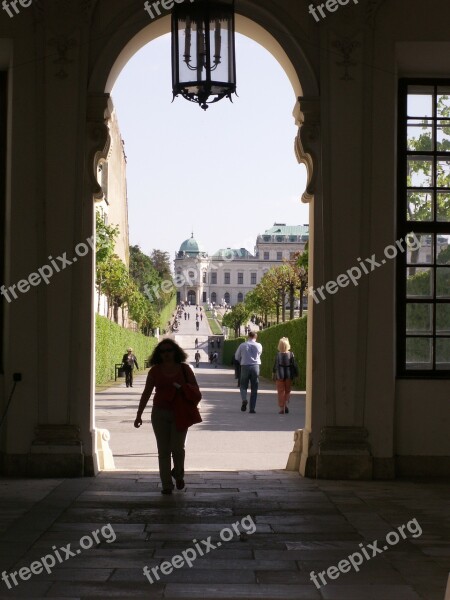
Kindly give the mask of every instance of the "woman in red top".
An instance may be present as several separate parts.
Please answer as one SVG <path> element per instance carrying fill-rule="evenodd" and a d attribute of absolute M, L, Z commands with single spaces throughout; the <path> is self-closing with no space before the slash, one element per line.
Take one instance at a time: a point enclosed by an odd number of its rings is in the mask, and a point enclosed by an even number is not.
<path fill-rule="evenodd" d="M 179 490 L 184 488 L 185 439 L 188 430 L 180 431 L 176 428 L 175 415 L 176 397 L 179 389 L 186 383 L 196 388 L 199 393 L 197 381 L 191 368 L 185 363 L 187 356 L 180 346 L 171 339 L 164 339 L 157 345 L 150 359 L 151 368 L 148 374 L 146 384 L 140 402 L 134 426 L 138 429 L 142 424 L 142 415 L 154 388 L 156 389 L 151 416 L 151 420 L 157 443 L 160 475 L 163 487 L 162 494 L 171 494 L 173 489 L 172 476 L 176 481 L 176 486 Z M 171 471 L 171 454 L 173 458 L 174 467 Z"/>

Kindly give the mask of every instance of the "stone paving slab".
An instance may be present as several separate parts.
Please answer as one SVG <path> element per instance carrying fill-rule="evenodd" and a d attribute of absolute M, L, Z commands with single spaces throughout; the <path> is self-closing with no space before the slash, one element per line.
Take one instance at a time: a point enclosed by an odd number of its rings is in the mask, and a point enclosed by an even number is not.
<path fill-rule="evenodd" d="M 450 566 L 448 551 L 449 528 L 448 509 L 445 499 L 450 487 L 418 482 L 344 482 L 306 481 L 293 472 L 248 471 L 232 472 L 217 494 L 210 491 L 221 479 L 223 473 L 192 472 L 186 475 L 204 486 L 191 493 L 178 493 L 166 498 L 159 493 L 157 474 L 128 473 L 104 473 L 96 479 L 70 480 L 47 490 L 47 496 L 38 494 L 24 515 L 16 512 L 16 518 L 0 536 L 0 551 L 8 572 L 27 565 L 50 552 L 54 543 L 58 548 L 72 542 L 75 548 L 80 538 L 105 525 L 110 518 L 117 537 L 113 544 L 102 543 L 63 563 L 49 575 L 35 576 L 9 592 L 0 579 L 0 598 L 58 598 L 86 600 L 113 598 L 209 599 L 318 600 L 443 600 Z M 194 567 L 177 569 L 152 585 L 145 579 L 142 570 L 145 565 L 152 569 L 191 546 L 193 539 L 201 540 L 209 536 L 218 541 L 220 530 L 250 514 L 258 529 L 243 541 L 236 537 L 194 562 Z M 415 538 L 409 537 L 362 564 L 358 572 L 343 573 L 317 590 L 309 575 L 325 571 L 383 534 L 415 518 L 421 524 L 422 536 Z M 10 506 L 14 503 L 13 483 L 6 500 Z M 350 507 L 365 507 L 356 519 Z M 19 542 L 8 542 L 12 537 L 17 529 Z M 20 498 L 24 486 L 19 483 L 16 494 Z M 93 506 L 86 506 L 86 499 L 95 499 Z M 315 510 L 317 503 L 322 507 L 319 513 Z"/>

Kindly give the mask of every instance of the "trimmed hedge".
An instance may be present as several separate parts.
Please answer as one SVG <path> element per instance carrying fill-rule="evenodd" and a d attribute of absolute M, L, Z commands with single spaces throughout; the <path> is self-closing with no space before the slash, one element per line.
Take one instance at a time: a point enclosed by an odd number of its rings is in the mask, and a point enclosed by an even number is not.
<path fill-rule="evenodd" d="M 159 341 L 155 338 L 147 337 L 140 333 L 135 333 L 116 324 L 105 317 L 96 314 L 96 362 L 95 366 L 96 376 L 96 386 L 105 383 L 114 379 L 115 373 L 115 364 L 121 362 L 123 356 L 126 352 L 127 347 L 132 347 L 138 362 L 140 369 L 144 369 L 144 362 L 149 356 Z"/>
<path fill-rule="evenodd" d="M 272 371 L 279 340 L 283 337 L 288 337 L 291 344 L 291 349 L 294 353 L 299 366 L 299 377 L 295 387 L 302 390 L 306 390 L 306 350 L 307 328 L 307 316 L 273 326 L 259 333 L 257 341 L 261 343 L 263 347 L 263 352 L 261 358 L 261 375 L 266 378 L 272 378 Z M 231 360 L 238 347 L 246 338 L 241 338 L 231 340 L 226 340 L 224 343 L 223 361 L 226 366 L 231 365 Z"/>
<path fill-rule="evenodd" d="M 160 328 L 162 334 L 162 330 L 167 330 L 168 326 L 168 320 L 172 321 L 172 316 L 176 309 L 176 296 L 174 295 L 168 304 L 162 309 L 160 317 Z"/>

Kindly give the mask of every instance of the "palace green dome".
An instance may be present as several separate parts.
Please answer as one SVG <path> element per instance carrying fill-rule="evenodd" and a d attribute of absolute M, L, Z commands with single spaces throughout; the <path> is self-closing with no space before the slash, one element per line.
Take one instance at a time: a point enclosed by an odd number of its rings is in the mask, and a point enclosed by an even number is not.
<path fill-rule="evenodd" d="M 194 239 L 193 234 L 192 237 L 186 240 L 181 244 L 180 248 L 180 252 L 183 252 L 189 255 L 196 255 L 201 253 L 204 252 L 204 251 L 199 243 Z"/>

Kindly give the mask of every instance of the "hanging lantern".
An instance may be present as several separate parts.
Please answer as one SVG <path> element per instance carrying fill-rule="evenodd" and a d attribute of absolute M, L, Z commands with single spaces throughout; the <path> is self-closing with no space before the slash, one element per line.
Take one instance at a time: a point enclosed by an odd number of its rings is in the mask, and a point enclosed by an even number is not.
<path fill-rule="evenodd" d="M 214 103 L 226 97 L 232 100 L 231 95 L 236 92 L 235 35 L 234 0 L 222 0 L 218 1 L 196 0 L 194 4 L 192 1 L 175 5 L 172 14 L 172 73 L 174 98 L 180 94 L 189 101 L 198 103 L 205 111 L 210 103 Z"/>

